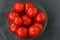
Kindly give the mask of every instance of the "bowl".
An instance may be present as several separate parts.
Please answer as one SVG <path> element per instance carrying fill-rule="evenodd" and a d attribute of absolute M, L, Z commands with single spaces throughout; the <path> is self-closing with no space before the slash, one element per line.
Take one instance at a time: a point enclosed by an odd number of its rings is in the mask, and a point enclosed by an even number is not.
<path fill-rule="evenodd" d="M 35 6 L 38 8 L 38 11 L 41 11 L 44 12 L 47 17 L 47 14 L 44 8 L 42 5 L 36 2 L 32 2 L 32 1 L 26 1 L 25 2 L 23 1 L 23 3 L 30 2 Z M 42 35 L 43 32 L 45 31 L 47 25 L 47 22 L 48 22 L 48 17 L 47 20 L 43 23 L 43 29 L 42 31 L 38 37 L 41 35 Z M 31 38 L 31 37 L 29 37 L 25 39 L 21 39 L 21 40 L 32 40 L 35 39 L 35 38 Z M 12 11 L 13 9 L 9 10 Z M 36 38 L 37 38 L 37 37 Z"/>

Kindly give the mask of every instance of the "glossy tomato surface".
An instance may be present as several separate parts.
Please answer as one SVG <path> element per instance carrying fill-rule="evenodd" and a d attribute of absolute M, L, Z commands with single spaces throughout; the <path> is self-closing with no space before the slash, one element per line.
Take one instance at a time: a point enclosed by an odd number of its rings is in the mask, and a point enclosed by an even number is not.
<path fill-rule="evenodd" d="M 27 29 L 25 27 L 21 27 L 17 29 L 16 32 L 16 36 L 19 38 L 27 38 Z"/>
<path fill-rule="evenodd" d="M 16 29 L 20 27 L 19 26 L 13 23 L 12 22 L 9 26 L 9 30 L 14 33 L 15 33 Z"/>
<path fill-rule="evenodd" d="M 15 12 L 20 12 L 24 10 L 24 4 L 21 2 L 15 2 L 13 6 L 13 10 L 17 11 Z"/>
<path fill-rule="evenodd" d="M 33 25 L 32 26 L 31 25 L 29 29 L 28 27 L 28 32 L 30 37 L 37 37 L 38 36 L 40 31 L 39 32 L 39 28 Z"/>
<path fill-rule="evenodd" d="M 42 22 L 45 22 L 47 18 L 44 12 L 39 12 L 40 16 L 41 16 Z"/>
<path fill-rule="evenodd" d="M 17 12 L 9 12 L 7 16 L 7 18 L 11 23 L 13 21 L 15 17 L 19 16 Z"/>
<path fill-rule="evenodd" d="M 25 4 L 25 10 L 27 14 L 29 17 L 33 17 L 37 15 L 38 10 L 37 9 L 32 3 L 28 2 Z"/>
<path fill-rule="evenodd" d="M 36 7 L 28 7 L 28 10 L 27 8 L 26 12 L 29 17 L 35 17 L 36 16 L 38 12 Z"/>
<path fill-rule="evenodd" d="M 37 27 L 39 27 L 40 31 L 40 33 L 41 33 L 43 29 L 43 25 L 38 23 L 34 23 L 33 25 Z"/>
<path fill-rule="evenodd" d="M 17 18 L 16 16 L 13 22 L 18 25 L 21 25 L 22 23 L 22 18 L 18 16 Z"/>
<path fill-rule="evenodd" d="M 30 2 L 26 2 L 25 7 L 26 11 L 28 8 L 29 7 L 33 7 L 34 5 Z"/>
<path fill-rule="evenodd" d="M 39 12 L 37 16 L 35 18 L 35 22 L 40 23 L 42 23 L 46 21 L 46 14 L 45 16 L 44 12 Z"/>
<path fill-rule="evenodd" d="M 25 26 L 29 26 L 31 24 L 31 20 L 29 16 L 25 15 L 22 16 L 23 24 Z"/>

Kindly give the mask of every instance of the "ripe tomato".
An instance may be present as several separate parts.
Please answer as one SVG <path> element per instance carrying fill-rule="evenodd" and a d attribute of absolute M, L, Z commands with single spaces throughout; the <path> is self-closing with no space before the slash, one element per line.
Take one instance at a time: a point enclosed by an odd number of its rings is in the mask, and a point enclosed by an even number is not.
<path fill-rule="evenodd" d="M 39 12 L 39 13 L 35 18 L 35 22 L 40 23 L 42 23 L 46 21 L 46 14 L 45 16 L 44 12 Z"/>
<path fill-rule="evenodd" d="M 33 17 L 37 15 L 38 10 L 37 9 L 32 3 L 28 2 L 25 4 L 25 10 L 27 14 L 29 17 Z"/>
<path fill-rule="evenodd" d="M 15 33 L 16 29 L 20 27 L 16 25 L 17 24 L 11 23 L 9 26 L 9 30 L 14 33 Z"/>
<path fill-rule="evenodd" d="M 38 12 L 36 7 L 28 7 L 28 10 L 27 8 L 26 12 L 29 17 L 35 17 L 37 15 L 37 11 Z"/>
<path fill-rule="evenodd" d="M 29 16 L 25 15 L 23 16 L 22 17 L 24 27 L 25 26 L 29 26 L 31 23 L 31 18 L 30 20 Z"/>
<path fill-rule="evenodd" d="M 28 2 L 25 4 L 25 8 L 27 11 L 28 7 L 30 7 L 34 6 L 32 3 Z"/>
<path fill-rule="evenodd" d="M 45 22 L 47 18 L 45 14 L 43 13 L 45 12 L 39 12 L 41 16 L 42 20 L 42 22 Z"/>
<path fill-rule="evenodd" d="M 29 27 L 31 28 L 28 29 L 29 36 L 33 37 L 37 37 L 38 36 L 40 31 L 39 32 L 39 28 L 33 25 Z"/>
<path fill-rule="evenodd" d="M 42 32 L 43 28 L 42 24 L 36 23 L 32 24 L 37 27 L 39 27 L 40 31 L 40 34 Z"/>
<path fill-rule="evenodd" d="M 19 38 L 26 38 L 27 36 L 27 29 L 25 27 L 21 27 L 17 29 L 16 32 L 16 36 Z"/>
<path fill-rule="evenodd" d="M 9 12 L 7 16 L 7 18 L 11 23 L 13 21 L 16 16 L 20 16 L 16 13 L 18 12 Z"/>
<path fill-rule="evenodd" d="M 18 25 L 21 25 L 22 23 L 22 18 L 20 17 L 15 17 L 14 21 L 12 22 Z"/>
<path fill-rule="evenodd" d="M 13 6 L 13 8 L 16 12 L 20 12 L 24 10 L 24 4 L 21 2 L 15 2 Z"/>

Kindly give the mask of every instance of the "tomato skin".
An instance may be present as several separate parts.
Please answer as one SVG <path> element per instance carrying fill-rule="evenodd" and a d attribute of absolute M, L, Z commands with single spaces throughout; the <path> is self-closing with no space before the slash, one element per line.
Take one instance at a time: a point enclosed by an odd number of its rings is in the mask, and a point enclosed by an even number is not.
<path fill-rule="evenodd" d="M 22 23 L 22 18 L 18 16 L 17 18 L 16 16 L 13 22 L 14 23 L 17 25 L 21 25 L 23 22 Z"/>
<path fill-rule="evenodd" d="M 13 10 L 17 11 L 15 12 L 20 12 L 24 10 L 24 4 L 21 2 L 15 2 L 13 6 Z"/>
<path fill-rule="evenodd" d="M 28 2 L 25 4 L 25 10 L 28 16 L 31 17 L 35 17 L 37 14 L 38 10 L 37 9 L 32 3 Z"/>
<path fill-rule="evenodd" d="M 41 33 L 43 29 L 43 25 L 38 23 L 34 23 L 33 25 L 37 27 L 39 27 L 40 31 L 40 33 Z"/>
<path fill-rule="evenodd" d="M 39 12 L 39 13 L 35 18 L 35 22 L 40 23 L 42 23 L 46 21 L 46 16 L 43 12 Z"/>
<path fill-rule="evenodd" d="M 17 29 L 16 32 L 16 36 L 19 38 L 27 38 L 28 34 L 27 36 L 27 29 L 25 27 L 21 27 Z"/>
<path fill-rule="evenodd" d="M 9 30 L 13 33 L 15 33 L 16 29 L 20 28 L 19 27 L 19 26 L 13 23 L 12 22 L 9 26 Z"/>
<path fill-rule="evenodd" d="M 41 13 L 42 21 L 43 22 L 45 22 L 47 18 L 47 17 L 44 12 L 38 12 Z"/>
<path fill-rule="evenodd" d="M 33 25 L 32 26 L 31 25 L 29 29 L 28 27 L 28 32 L 30 37 L 37 37 L 38 36 L 40 31 L 39 32 L 39 28 Z"/>
<path fill-rule="evenodd" d="M 29 16 L 25 15 L 22 16 L 23 24 L 25 26 L 29 26 L 31 24 L 31 20 Z"/>
<path fill-rule="evenodd" d="M 25 4 L 25 8 L 27 11 L 28 7 L 30 7 L 34 6 L 32 3 L 28 2 Z"/>
<path fill-rule="evenodd" d="M 36 7 L 28 7 L 28 10 L 26 10 L 27 15 L 30 17 L 35 17 L 37 15 L 37 11 L 38 12 Z"/>
<path fill-rule="evenodd" d="M 18 12 L 9 12 L 7 16 L 7 18 L 11 23 L 13 21 L 16 16 L 20 16 L 16 13 Z"/>

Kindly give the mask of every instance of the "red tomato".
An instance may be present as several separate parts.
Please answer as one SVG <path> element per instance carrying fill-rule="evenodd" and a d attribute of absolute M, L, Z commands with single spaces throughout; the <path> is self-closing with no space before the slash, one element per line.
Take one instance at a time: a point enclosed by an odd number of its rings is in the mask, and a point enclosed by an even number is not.
<path fill-rule="evenodd" d="M 15 2 L 13 6 L 13 8 L 16 12 L 20 12 L 24 10 L 24 4 L 21 2 Z"/>
<path fill-rule="evenodd" d="M 16 25 L 17 24 L 11 23 L 9 26 L 9 30 L 14 33 L 15 33 L 16 29 L 20 27 Z"/>
<path fill-rule="evenodd" d="M 26 12 L 29 17 L 35 17 L 37 15 L 37 11 L 38 12 L 36 7 L 28 7 L 28 10 L 27 8 Z"/>
<path fill-rule="evenodd" d="M 9 12 L 7 16 L 8 19 L 11 23 L 13 21 L 16 16 L 20 16 L 15 12 Z"/>
<path fill-rule="evenodd" d="M 47 18 L 44 12 L 39 12 L 41 13 L 42 21 L 45 22 Z"/>
<path fill-rule="evenodd" d="M 14 21 L 12 22 L 18 25 L 21 25 L 22 23 L 22 18 L 20 17 L 15 17 Z"/>
<path fill-rule="evenodd" d="M 24 26 L 29 26 L 31 23 L 31 18 L 30 20 L 29 16 L 25 15 L 23 17 L 22 15 L 23 23 Z"/>
<path fill-rule="evenodd" d="M 29 27 L 31 28 L 28 29 L 29 36 L 33 37 L 37 37 L 38 36 L 40 31 L 39 32 L 39 28 L 33 25 Z"/>
<path fill-rule="evenodd" d="M 42 23 L 46 21 L 46 14 L 45 16 L 44 12 L 39 12 L 39 13 L 35 18 L 35 22 L 40 23 Z"/>
<path fill-rule="evenodd" d="M 25 4 L 25 8 L 27 11 L 28 7 L 34 6 L 32 3 L 28 2 Z"/>
<path fill-rule="evenodd" d="M 37 15 L 38 10 L 37 9 L 32 3 L 28 2 L 25 4 L 25 10 L 27 14 L 29 17 L 33 17 Z"/>
<path fill-rule="evenodd" d="M 25 27 L 21 27 L 17 29 L 16 32 L 16 36 L 19 38 L 26 38 L 27 36 L 27 29 Z"/>
<path fill-rule="evenodd" d="M 43 28 L 42 24 L 36 23 L 32 24 L 37 27 L 39 27 L 40 31 L 40 34 L 42 32 Z"/>

